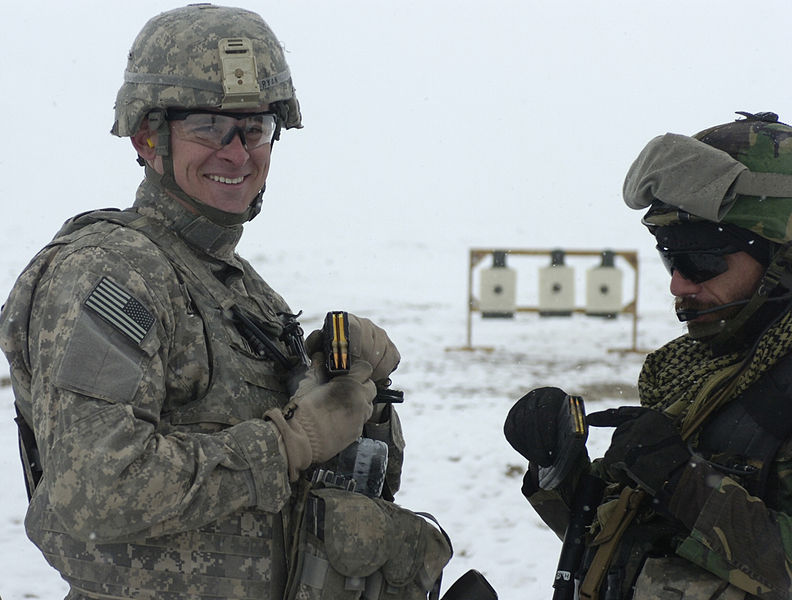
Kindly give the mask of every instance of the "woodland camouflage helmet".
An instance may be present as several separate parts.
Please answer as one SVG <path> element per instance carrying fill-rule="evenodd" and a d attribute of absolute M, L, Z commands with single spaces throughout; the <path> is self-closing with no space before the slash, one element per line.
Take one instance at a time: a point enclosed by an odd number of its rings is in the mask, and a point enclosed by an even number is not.
<path fill-rule="evenodd" d="M 745 118 L 706 129 L 690 137 L 668 134 L 651 140 L 630 168 L 624 186 L 624 201 L 632 208 L 650 208 L 642 220 L 658 241 L 658 245 L 677 250 L 693 249 L 720 235 L 722 244 L 748 252 L 766 268 L 763 279 L 754 295 L 734 317 L 718 324 L 719 330 L 691 323 L 688 331 L 704 328 L 697 337 L 710 337 L 716 333 L 720 341 L 732 336 L 753 332 L 775 313 L 787 309 L 780 302 L 766 303 L 769 298 L 786 299 L 792 290 L 792 145 L 792 126 L 779 122 L 776 113 L 740 113 Z"/>
<path fill-rule="evenodd" d="M 792 241 L 792 177 L 775 177 L 770 174 L 761 187 L 757 184 L 753 190 L 747 179 L 753 174 L 762 173 L 792 176 L 792 127 L 778 121 L 778 115 L 769 112 L 753 114 L 741 112 L 746 118 L 706 129 L 691 137 L 711 147 L 724 152 L 744 166 L 741 176 L 747 180 L 742 186 L 734 182 L 731 191 L 731 197 L 724 196 L 721 206 L 723 213 L 720 218 L 708 218 L 700 213 L 697 217 L 745 229 L 773 242 L 781 244 Z M 687 215 L 673 199 L 662 199 L 654 198 L 654 210 L 650 211 L 643 221 L 648 225 L 669 225 L 675 222 L 696 220 L 698 211 L 691 206 Z M 676 209 L 672 211 L 663 210 L 659 203 L 666 204 Z M 699 187 L 708 182 L 698 181 Z"/>
<path fill-rule="evenodd" d="M 255 109 L 266 106 L 278 116 L 274 138 L 279 138 L 280 128 L 302 128 L 299 105 L 295 95 L 290 72 L 280 43 L 270 28 L 258 14 L 242 9 L 202 3 L 167 11 L 149 20 L 137 36 L 129 53 L 123 84 L 118 93 L 115 106 L 115 121 L 110 133 L 122 137 L 135 135 L 146 117 L 152 130 L 158 133 L 157 154 L 163 157 L 163 175 L 146 166 L 147 177 L 169 190 L 188 203 L 200 214 L 223 225 L 234 225 L 253 218 L 260 210 L 262 190 L 253 198 L 247 211 L 239 215 L 215 209 L 187 195 L 175 182 L 170 147 L 170 132 L 164 115 L 167 109 L 214 109 L 228 111 Z"/>
<path fill-rule="evenodd" d="M 792 127 L 778 121 L 778 115 L 770 112 L 753 114 L 741 112 L 745 119 L 707 129 L 693 136 L 706 144 L 725 152 L 748 168 L 752 173 L 771 173 L 792 175 Z M 752 231 L 773 242 L 784 243 L 792 241 L 792 185 L 787 190 L 788 196 L 737 194 L 731 207 L 721 222 Z"/>

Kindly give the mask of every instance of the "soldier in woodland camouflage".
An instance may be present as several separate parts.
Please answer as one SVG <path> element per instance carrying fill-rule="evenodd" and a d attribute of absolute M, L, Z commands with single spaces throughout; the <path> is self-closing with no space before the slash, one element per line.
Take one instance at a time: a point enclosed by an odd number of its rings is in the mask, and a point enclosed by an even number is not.
<path fill-rule="evenodd" d="M 641 405 L 588 414 L 588 425 L 616 427 L 604 457 L 591 461 L 583 449 L 563 482 L 542 487 L 539 468 L 551 468 L 564 450 L 558 443 L 558 414 L 567 394 L 557 388 L 533 389 L 512 407 L 504 431 L 514 447 L 530 460 L 522 491 L 543 519 L 562 537 L 570 520 L 570 508 L 582 481 L 603 480 L 605 489 L 585 539 L 586 548 L 577 572 L 576 597 L 587 599 L 685 600 L 792 599 L 792 244 L 792 129 L 772 113 L 739 113 L 745 117 L 689 136 L 669 134 L 653 139 L 635 160 L 624 183 L 624 198 L 630 208 L 649 209 L 643 218 L 669 271 L 678 319 L 687 323 L 689 332 L 647 356 L 638 383 Z"/>
<path fill-rule="evenodd" d="M 244 224 L 259 212 L 273 144 L 283 129 L 301 128 L 300 111 L 280 43 L 260 16 L 244 10 L 200 4 L 166 12 L 150 20 L 135 40 L 116 104 L 115 136 L 130 137 L 146 174 L 131 209 L 89 212 L 73 218 L 31 262 L 15 284 L 0 317 L 0 344 L 9 360 L 19 419 L 33 431 L 25 446 L 31 500 L 25 523 L 28 535 L 70 586 L 69 599 L 274 599 L 283 597 L 292 562 L 293 511 L 308 473 L 364 434 L 387 444 L 390 456 L 384 495 L 390 499 L 399 486 L 403 442 L 398 417 L 390 405 L 372 405 L 377 383 L 386 382 L 400 355 L 384 331 L 367 319 L 349 316 L 356 351 L 350 372 L 327 381 L 319 345 L 306 340 L 310 361 L 299 352 L 303 337 L 286 302 L 234 251 Z M 444 540 L 431 558 L 406 545 L 391 551 L 408 553 L 427 579 L 436 578 L 449 553 Z M 242 325 L 241 314 L 265 333 L 276 350 L 263 353 Z M 393 557 L 385 553 L 378 564 L 365 563 L 367 576 Z M 367 523 L 355 523 L 358 535 L 367 536 Z M 422 538 L 439 539 L 431 529 Z"/>

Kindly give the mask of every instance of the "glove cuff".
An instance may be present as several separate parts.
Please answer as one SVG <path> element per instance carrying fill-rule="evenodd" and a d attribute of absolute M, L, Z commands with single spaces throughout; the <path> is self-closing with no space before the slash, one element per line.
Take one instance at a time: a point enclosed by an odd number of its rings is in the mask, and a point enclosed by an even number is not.
<path fill-rule="evenodd" d="M 299 421 L 293 418 L 287 421 L 281 410 L 276 408 L 266 412 L 264 417 L 273 423 L 280 433 L 288 464 L 289 478 L 291 482 L 297 481 L 301 472 L 308 468 L 312 464 L 313 446 L 309 437 Z"/>
<path fill-rule="evenodd" d="M 296 421 L 295 425 L 302 431 L 309 446 L 311 454 L 312 462 L 321 463 L 334 456 L 336 452 L 331 451 L 327 446 L 316 422 L 315 416 L 307 406 L 301 405 L 296 408 L 292 421 Z"/>

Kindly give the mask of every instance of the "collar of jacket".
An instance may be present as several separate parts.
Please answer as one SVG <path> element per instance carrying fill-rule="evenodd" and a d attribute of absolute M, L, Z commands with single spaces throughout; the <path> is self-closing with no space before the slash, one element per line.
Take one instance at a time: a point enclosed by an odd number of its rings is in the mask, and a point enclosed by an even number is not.
<path fill-rule="evenodd" d="M 238 267 L 238 262 L 235 256 L 235 249 L 243 232 L 243 225 L 223 226 L 213 222 L 207 218 L 193 213 L 165 190 L 148 179 L 144 179 L 138 189 L 134 206 L 140 214 L 164 222 L 167 227 L 176 233 L 192 247 L 214 258 Z"/>

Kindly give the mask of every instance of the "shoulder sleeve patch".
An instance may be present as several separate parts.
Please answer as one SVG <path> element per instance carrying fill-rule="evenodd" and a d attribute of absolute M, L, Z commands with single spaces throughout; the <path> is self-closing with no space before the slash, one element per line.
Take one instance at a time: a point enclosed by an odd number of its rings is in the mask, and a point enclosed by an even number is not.
<path fill-rule="evenodd" d="M 140 344 L 156 320 L 152 315 L 141 303 L 122 288 L 107 278 L 102 278 L 85 301 L 85 306 L 91 309 L 102 318 L 136 343 Z"/>

